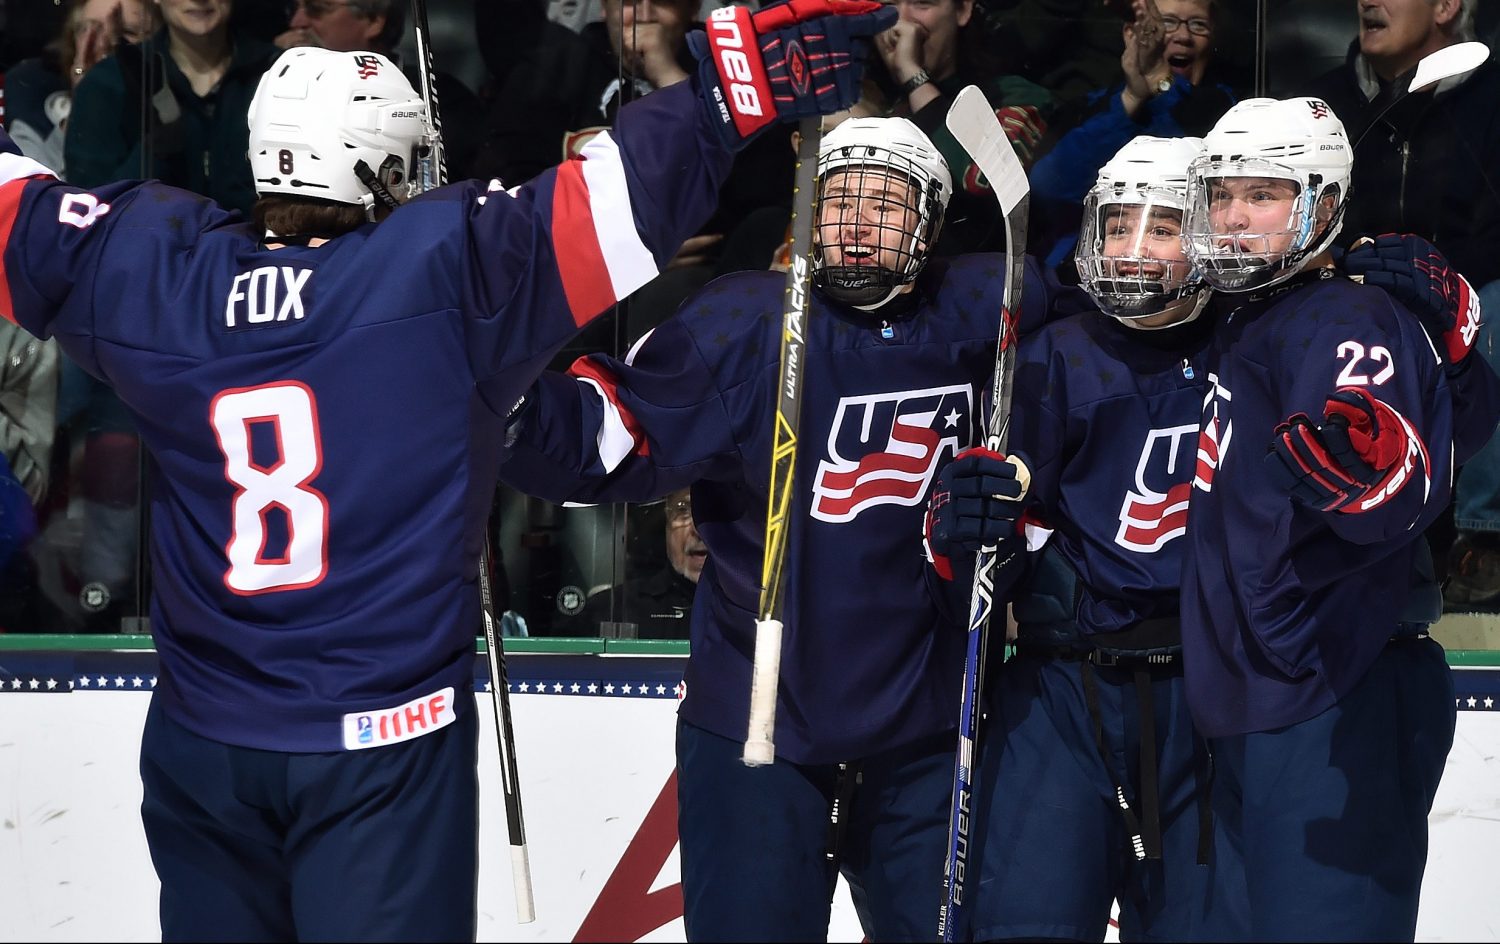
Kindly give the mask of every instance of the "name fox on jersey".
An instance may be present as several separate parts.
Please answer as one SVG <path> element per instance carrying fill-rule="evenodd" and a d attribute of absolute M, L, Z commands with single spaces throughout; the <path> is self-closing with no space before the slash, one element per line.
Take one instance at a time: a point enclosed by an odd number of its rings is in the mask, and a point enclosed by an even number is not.
<path fill-rule="evenodd" d="M 954 455 L 973 441 L 973 391 L 967 384 L 953 386 L 840 398 L 828 435 L 828 458 L 820 460 L 814 479 L 812 517 L 829 522 L 850 521 L 867 507 L 881 504 L 916 505 L 922 503 L 942 457 Z"/>
<path fill-rule="evenodd" d="M 284 265 L 274 266 L 260 266 L 235 276 L 228 294 L 225 309 L 225 323 L 227 328 L 232 329 L 303 319 L 305 315 L 304 291 L 313 270 Z"/>
<path fill-rule="evenodd" d="M 1117 544 L 1129 550 L 1153 554 L 1173 539 L 1185 533 L 1192 471 L 1189 451 L 1197 439 L 1199 426 L 1192 424 L 1148 431 L 1136 467 L 1133 487 L 1126 494 L 1119 513 L 1120 525 L 1115 538 Z M 1192 455 L 1194 465 L 1198 457 Z"/>

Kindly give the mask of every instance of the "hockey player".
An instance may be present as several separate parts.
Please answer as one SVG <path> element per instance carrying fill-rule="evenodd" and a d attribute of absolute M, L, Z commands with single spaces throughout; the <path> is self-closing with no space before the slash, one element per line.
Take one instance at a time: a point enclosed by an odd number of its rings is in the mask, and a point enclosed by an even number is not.
<path fill-rule="evenodd" d="M 928 576 L 918 537 L 929 487 L 940 466 L 975 440 L 978 394 L 992 373 L 1005 267 L 997 255 L 928 259 L 953 186 L 947 166 L 929 139 L 906 118 L 858 118 L 839 125 L 823 137 L 800 437 L 783 617 L 785 627 L 772 766 L 742 764 L 766 515 L 784 276 L 773 272 L 742 272 L 716 280 L 640 343 L 624 361 L 595 355 L 541 379 L 521 417 L 520 436 L 501 473 L 507 484 L 554 501 L 643 500 L 691 483 L 694 519 L 709 551 L 694 603 L 677 742 L 679 821 L 687 934 L 690 940 L 825 940 L 829 916 L 828 816 L 835 793 L 847 788 L 837 860 L 871 940 L 919 940 L 934 933 L 945 856 L 964 634 L 962 610 L 945 609 L 946 591 Z M 1025 285 L 1024 311 L 1045 312 L 1045 290 L 1033 269 Z"/>
<path fill-rule="evenodd" d="M 1189 163 L 1201 153 L 1200 139 L 1143 137 L 1130 141 L 1102 168 L 1087 198 L 1075 259 L 1081 283 L 1098 308 L 1048 323 L 1022 340 L 1016 367 L 1008 459 L 976 449 L 946 468 L 932 503 L 939 548 L 965 548 L 1012 534 L 1023 509 L 1032 535 L 1047 535 L 1011 605 L 1018 627 L 1016 654 L 998 672 L 981 751 L 979 881 L 974 929 L 976 939 L 1103 940 L 1114 901 L 1119 900 L 1121 940 L 1211 939 L 1203 922 L 1206 902 L 1200 815 L 1209 763 L 1184 703 L 1178 599 L 1182 547 L 1202 392 L 1201 355 L 1213 328 L 1203 311 L 1211 293 L 1182 249 L 1181 232 Z M 1024 502 L 984 500 L 997 491 L 1019 495 L 1006 481 L 1018 464 L 1030 472 Z"/>
<path fill-rule="evenodd" d="M 1247 896 L 1248 939 L 1413 939 L 1426 854 L 1427 817 L 1456 725 L 1453 686 L 1442 648 L 1425 633 L 1437 611 L 1412 619 L 1411 573 L 1424 546 L 1421 532 L 1449 500 L 1454 410 L 1442 357 L 1384 292 L 1351 283 L 1332 268 L 1330 253 L 1348 195 L 1352 154 L 1341 122 L 1320 99 L 1242 101 L 1219 120 L 1191 171 L 1185 233 L 1188 253 L 1219 294 L 1210 305 L 1220 322 L 1210 347 L 1181 598 L 1187 700 L 1215 761 L 1216 840 L 1243 862 L 1243 873 L 1215 875 L 1216 894 Z"/>
<path fill-rule="evenodd" d="M 513 403 L 562 344 L 615 299 L 648 280 L 707 216 L 736 147 L 774 120 L 837 110 L 857 98 L 863 38 L 887 26 L 894 14 L 854 0 L 794 0 L 751 15 L 738 7 L 698 40 L 700 76 L 635 103 L 577 159 L 507 192 L 470 180 L 403 203 L 429 130 L 424 103 L 397 69 L 378 54 L 289 49 L 262 81 L 249 114 L 252 165 L 260 195 L 252 225 L 189 193 L 151 182 L 123 182 L 88 191 L 62 184 L 0 137 L 0 314 L 41 336 L 56 336 L 72 359 L 114 386 L 153 456 L 151 625 L 161 664 L 142 742 L 143 824 L 161 886 L 161 927 L 165 940 L 473 940 L 476 928 L 477 786 L 473 664 L 479 609 L 475 569 L 501 443 L 488 415 Z M 785 64 L 760 52 L 796 48 L 821 62 L 823 85 L 795 88 L 784 82 Z"/>

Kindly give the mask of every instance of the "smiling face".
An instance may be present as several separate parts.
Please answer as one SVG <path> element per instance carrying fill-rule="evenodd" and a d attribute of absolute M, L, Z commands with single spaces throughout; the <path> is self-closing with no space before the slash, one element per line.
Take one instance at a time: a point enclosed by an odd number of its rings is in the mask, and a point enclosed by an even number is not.
<path fill-rule="evenodd" d="M 1214 23 L 1210 13 L 1210 0 L 1156 0 L 1158 8 L 1163 17 L 1177 21 L 1176 27 L 1165 35 L 1164 56 L 1173 73 L 1198 85 L 1202 80 L 1212 55 Z M 1206 33 L 1194 31 L 1206 28 Z"/>
<path fill-rule="evenodd" d="M 913 184 L 902 175 L 868 166 L 834 170 L 825 183 L 819 200 L 817 234 L 825 266 L 876 266 L 894 273 L 904 268 L 919 219 Z"/>
<path fill-rule="evenodd" d="M 1189 279 L 1192 269 L 1182 244 L 1182 210 L 1176 207 L 1133 204 L 1116 204 L 1104 207 L 1101 214 L 1100 252 L 1103 257 L 1102 272 L 1117 290 L 1133 289 L 1143 295 L 1152 294 L 1166 295 L 1182 288 Z M 1193 298 L 1188 298 L 1154 314 L 1132 319 L 1138 326 L 1152 328 L 1173 324 L 1191 314 L 1195 307 Z"/>

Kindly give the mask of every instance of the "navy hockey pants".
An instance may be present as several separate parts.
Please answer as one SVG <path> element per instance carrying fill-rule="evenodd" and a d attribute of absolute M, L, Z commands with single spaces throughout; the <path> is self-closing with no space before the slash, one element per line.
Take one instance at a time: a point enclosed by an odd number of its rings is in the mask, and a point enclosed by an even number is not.
<path fill-rule="evenodd" d="M 677 735 L 679 821 L 686 932 L 689 941 L 826 941 L 828 931 L 832 874 L 825 858 L 830 836 L 830 809 L 838 778 L 838 765 L 798 765 L 779 758 L 773 765 L 751 768 L 741 763 L 742 744 L 679 721 Z M 947 839 L 956 732 L 866 758 L 848 768 L 857 775 L 844 820 L 838 858 L 866 934 L 871 941 L 931 941 L 936 933 Z"/>
<path fill-rule="evenodd" d="M 1237 850 L 1245 863 L 1242 874 L 1224 877 L 1225 891 L 1246 896 L 1249 919 L 1238 939 L 1258 941 L 1297 940 L 1413 940 L 1428 845 L 1428 817 L 1454 736 L 1456 713 L 1453 679 L 1441 646 L 1429 638 L 1390 642 L 1358 685 L 1331 708 L 1308 720 L 1282 729 L 1210 740 L 1217 768 L 1214 797 L 1219 844 Z"/>
<path fill-rule="evenodd" d="M 196 735 L 166 716 L 154 698 L 145 724 L 140 767 L 144 785 L 142 815 L 152 860 L 161 882 L 160 913 L 164 941 L 473 941 L 476 934 L 477 822 L 477 715 L 471 710 L 445 728 L 424 737 L 366 751 L 302 754 L 234 747 Z"/>
<path fill-rule="evenodd" d="M 1192 729 L 1179 666 L 1149 669 L 1157 758 L 1161 859 L 1137 860 L 1114 791 L 1122 786 L 1138 820 L 1145 813 L 1139 771 L 1142 714 L 1132 669 L 1088 665 L 1095 677 L 1103 739 L 1110 759 L 1108 769 L 1098 747 L 1086 698 L 1082 661 L 1021 653 L 1003 664 L 990 694 L 991 713 L 981 733 L 979 884 L 971 917 L 976 940 L 1039 938 L 1103 941 L 1114 900 L 1119 900 L 1121 941 L 1212 940 L 1219 936 L 1212 922 L 1221 920 L 1211 896 L 1211 869 L 1198 863 L 1206 798 L 1203 788 L 1208 772 L 1205 746 Z"/>

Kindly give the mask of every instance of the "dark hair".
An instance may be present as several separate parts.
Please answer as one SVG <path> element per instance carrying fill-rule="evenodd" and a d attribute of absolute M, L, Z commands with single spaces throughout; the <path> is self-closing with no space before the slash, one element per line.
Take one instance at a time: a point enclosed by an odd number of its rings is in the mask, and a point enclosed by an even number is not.
<path fill-rule="evenodd" d="M 252 220 L 261 232 L 268 232 L 286 236 L 317 236 L 332 237 L 356 230 L 368 222 L 363 206 L 275 194 L 258 197 L 251 211 Z"/>

